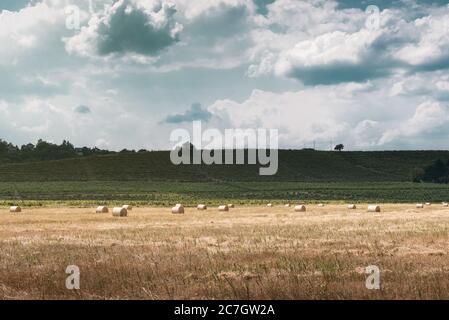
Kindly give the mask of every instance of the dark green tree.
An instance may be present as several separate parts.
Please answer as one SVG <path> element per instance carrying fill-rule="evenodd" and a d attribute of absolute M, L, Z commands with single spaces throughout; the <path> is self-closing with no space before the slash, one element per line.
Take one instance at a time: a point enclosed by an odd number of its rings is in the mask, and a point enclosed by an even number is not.
<path fill-rule="evenodd" d="M 449 183 L 449 161 L 444 162 L 440 159 L 437 159 L 430 165 L 423 168 L 418 168 L 414 170 L 412 180 L 415 182 L 444 183 Z"/>
<path fill-rule="evenodd" d="M 337 151 L 341 151 L 345 149 L 343 148 L 345 148 L 343 144 L 339 144 L 335 146 L 334 150 Z"/>

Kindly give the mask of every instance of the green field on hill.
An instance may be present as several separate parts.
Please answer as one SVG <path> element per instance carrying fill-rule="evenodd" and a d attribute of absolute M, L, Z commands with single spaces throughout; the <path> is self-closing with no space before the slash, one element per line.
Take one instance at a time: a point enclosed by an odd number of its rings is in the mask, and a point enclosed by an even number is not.
<path fill-rule="evenodd" d="M 307 201 L 373 201 L 386 202 L 443 201 L 449 200 L 449 187 L 445 185 L 411 183 L 412 172 L 417 168 L 427 165 L 436 159 L 449 159 L 449 151 L 351 152 L 284 151 L 279 154 L 279 172 L 274 176 L 259 176 L 259 165 L 184 165 L 176 166 L 170 163 L 169 152 L 154 152 L 118 154 L 53 161 L 12 163 L 0 165 L 0 200 L 5 205 L 26 201 L 22 204 L 38 205 L 50 202 L 94 204 L 100 202 L 127 201 L 137 204 L 167 205 L 177 201 L 192 204 L 202 201 L 217 203 L 224 199 L 238 203 L 257 203 L 269 200 L 275 202 L 306 200 Z"/>

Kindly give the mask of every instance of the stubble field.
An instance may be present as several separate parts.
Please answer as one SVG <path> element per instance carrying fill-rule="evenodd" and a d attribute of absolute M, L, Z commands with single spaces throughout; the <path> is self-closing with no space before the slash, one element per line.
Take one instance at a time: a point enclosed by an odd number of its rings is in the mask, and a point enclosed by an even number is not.
<path fill-rule="evenodd" d="M 436 204 L 419 210 L 412 204 L 383 204 L 381 213 L 366 213 L 366 205 L 358 204 L 358 210 L 348 210 L 344 204 L 329 204 L 322 208 L 308 204 L 306 213 L 295 213 L 292 207 L 238 207 L 227 213 L 219 213 L 214 206 L 204 213 L 188 207 L 185 215 L 172 215 L 169 209 L 157 208 L 136 208 L 125 218 L 113 218 L 111 214 L 95 214 L 93 208 L 25 208 L 23 213 L 11 214 L 6 208 L 0 209 L 0 299 L 449 299 L 449 209 Z M 381 273 L 381 290 L 367 290 L 365 268 L 371 265 L 379 266 Z M 80 268 L 81 290 L 67 290 L 65 268 L 73 264 Z"/>

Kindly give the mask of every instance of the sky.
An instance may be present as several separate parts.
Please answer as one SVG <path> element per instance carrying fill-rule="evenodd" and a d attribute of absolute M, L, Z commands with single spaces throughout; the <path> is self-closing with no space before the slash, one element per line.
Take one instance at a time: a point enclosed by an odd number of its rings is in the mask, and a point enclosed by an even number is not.
<path fill-rule="evenodd" d="M 42 139 L 56 143 L 68 140 L 78 146 L 95 146 L 112 150 L 144 148 L 154 150 L 171 148 L 170 133 L 177 128 L 192 128 L 192 121 L 201 120 L 204 128 L 230 129 L 234 128 L 279 129 L 279 147 L 294 149 L 313 146 L 326 151 L 332 144 L 343 143 L 347 150 L 449 149 L 449 8 L 447 1 L 403 0 L 358 1 L 354 0 L 38 0 L 0 0 L 0 138 L 15 144 L 24 144 Z"/>

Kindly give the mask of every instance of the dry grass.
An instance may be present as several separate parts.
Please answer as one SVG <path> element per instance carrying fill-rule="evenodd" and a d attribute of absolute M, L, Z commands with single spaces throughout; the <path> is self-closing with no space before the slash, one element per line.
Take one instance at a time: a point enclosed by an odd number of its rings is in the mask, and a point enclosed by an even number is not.
<path fill-rule="evenodd" d="M 186 215 L 172 215 L 168 209 L 135 208 L 127 218 L 114 218 L 109 214 L 94 214 L 95 209 L 63 208 L 26 209 L 22 214 L 11 214 L 6 209 L 0 210 L 0 298 L 35 299 L 331 299 L 449 299 L 449 209 L 435 205 L 424 209 L 415 209 L 415 204 L 405 205 L 382 205 L 383 213 L 366 213 L 366 206 L 358 205 L 358 210 L 347 210 L 345 205 L 308 206 L 306 213 L 293 213 L 294 209 L 278 206 L 274 208 L 250 207 L 233 209 L 228 213 L 219 213 L 215 207 L 200 213 L 194 208 L 186 208 Z M 81 268 L 81 290 L 75 292 L 65 289 L 65 268 L 73 263 Z M 381 291 L 366 290 L 364 267 L 375 264 L 381 268 Z"/>

